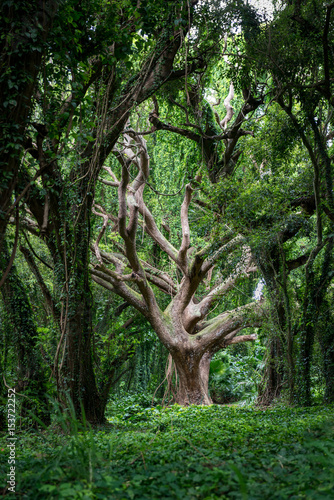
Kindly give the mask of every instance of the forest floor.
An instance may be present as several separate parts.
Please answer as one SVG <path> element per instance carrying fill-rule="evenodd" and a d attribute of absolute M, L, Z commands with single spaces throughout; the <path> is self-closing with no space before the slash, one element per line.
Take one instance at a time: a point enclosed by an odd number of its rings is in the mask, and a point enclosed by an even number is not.
<path fill-rule="evenodd" d="M 304 408 L 279 407 L 263 410 L 250 407 L 226 406 L 194 407 L 184 408 L 179 406 L 144 408 L 130 399 L 125 402 L 119 401 L 109 407 L 109 425 L 85 430 L 74 418 L 68 424 L 59 413 L 52 428 L 41 431 L 17 431 L 16 452 L 16 497 L 24 499 L 113 499 L 148 500 L 180 499 L 184 500 L 259 499 L 334 499 L 334 429 L 333 406 Z M 14 495 L 5 488 L 8 460 L 7 437 L 2 435 L 0 448 L 1 468 L 0 490 L 4 496 Z M 68 434 L 60 429 L 70 427 Z"/>

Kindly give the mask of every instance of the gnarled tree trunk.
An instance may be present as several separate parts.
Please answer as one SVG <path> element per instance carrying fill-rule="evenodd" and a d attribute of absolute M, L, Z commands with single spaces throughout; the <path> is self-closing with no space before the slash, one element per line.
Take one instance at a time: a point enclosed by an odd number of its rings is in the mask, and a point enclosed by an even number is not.
<path fill-rule="evenodd" d="M 208 386 L 209 378 L 209 373 L 211 357 L 210 353 L 205 353 L 201 358 L 196 350 L 189 350 L 183 351 L 182 348 L 174 352 L 172 356 L 178 374 L 175 402 L 181 405 L 186 406 L 191 404 L 202 405 L 212 404 Z"/>
<path fill-rule="evenodd" d="M 256 340 L 256 335 L 237 335 L 243 328 L 260 325 L 264 310 L 261 302 L 256 301 L 218 315 L 210 320 L 205 319 L 219 298 L 230 291 L 239 277 L 256 269 L 252 264 L 252 256 L 242 237 L 227 228 L 220 240 L 189 255 L 190 237 L 188 210 L 194 190 L 190 184 L 186 186 L 184 200 L 180 208 L 182 235 L 181 247 L 177 250 L 161 233 L 143 198 L 143 193 L 149 173 L 149 160 L 145 140 L 133 131 L 129 131 L 125 136 L 124 149 L 116 154 L 122 166 L 122 178 L 119 182 L 112 171 L 113 186 L 118 188 L 119 208 L 117 226 L 124 243 L 124 254 L 103 252 L 97 248 L 102 232 L 94 246 L 97 262 L 91 270 L 93 278 L 99 284 L 121 296 L 147 318 L 160 340 L 172 356 L 177 371 L 178 379 L 175 400 L 182 405 L 211 403 L 208 387 L 210 361 L 212 355 L 229 344 Z M 139 213 L 145 219 L 144 230 L 176 265 L 174 277 L 165 271 L 155 268 L 153 264 L 140 260 L 136 247 L 137 224 Z M 216 284 L 204 296 L 197 294 L 198 288 L 218 260 L 227 256 L 242 247 L 242 258 L 231 275 L 224 279 L 218 275 Z M 170 297 L 170 303 L 164 311 L 161 310 L 151 284 L 156 286 Z M 130 185 L 129 160 L 138 167 L 138 175 Z M 107 220 L 106 213 L 99 206 L 100 212 L 94 212 Z M 181 272 L 183 276 L 180 284 L 176 279 Z M 131 274 L 125 274 L 126 268 L 131 268 Z M 113 265 L 115 269 L 111 270 L 106 265 Z M 196 183 L 201 180 L 197 176 Z"/>

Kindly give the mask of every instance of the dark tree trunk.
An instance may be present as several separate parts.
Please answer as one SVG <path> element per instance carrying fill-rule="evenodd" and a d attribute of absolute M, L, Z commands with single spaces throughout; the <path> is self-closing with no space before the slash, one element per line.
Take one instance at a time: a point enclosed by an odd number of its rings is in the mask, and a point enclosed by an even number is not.
<path fill-rule="evenodd" d="M 322 318 L 318 325 L 317 332 L 322 355 L 323 367 L 323 373 L 325 381 L 324 403 L 334 403 L 334 323 L 329 301 L 325 301 L 323 305 L 323 312 L 321 316 Z"/>
<path fill-rule="evenodd" d="M 312 324 L 304 323 L 303 327 L 299 333 L 299 347 L 298 360 L 296 365 L 297 367 L 297 372 L 295 394 L 295 401 L 300 405 L 307 406 L 311 406 L 311 375 L 310 373 L 314 341 L 314 328 Z M 307 317 L 308 321 L 312 321 L 311 317 Z"/>
<path fill-rule="evenodd" d="M 69 249 L 69 258 L 67 263 L 68 274 L 67 278 L 69 283 L 67 291 L 68 303 L 68 315 L 66 327 L 67 334 L 64 364 L 64 373 L 60 373 L 60 386 L 68 390 L 77 416 L 81 417 L 81 404 L 83 407 L 86 418 L 90 423 L 104 423 L 104 406 L 101 402 L 95 377 L 93 362 L 93 330 L 92 325 L 94 304 L 91 289 L 89 268 L 90 252 L 89 246 L 90 240 L 90 221 L 89 214 L 85 214 L 83 209 L 82 218 L 72 230 L 70 236 L 73 243 Z"/>
<path fill-rule="evenodd" d="M 3 379 L 3 371 L 1 366 L 0 369 L 0 432 L 7 432 L 7 428 L 8 424 L 7 419 L 7 414 L 6 416 L 5 411 L 7 400 L 7 389 L 4 384 Z"/>
<path fill-rule="evenodd" d="M 280 340 L 277 338 L 269 338 L 267 349 L 268 349 L 265 373 L 264 382 L 263 386 L 260 389 L 258 399 L 258 403 L 262 405 L 270 405 L 274 400 L 280 396 L 283 382 L 283 371 L 282 350 Z"/>
<path fill-rule="evenodd" d="M 12 266 L 8 276 L 1 289 L 4 303 L 10 319 L 16 333 L 9 340 L 14 348 L 17 358 L 17 375 L 16 392 L 24 391 L 27 397 L 23 399 L 21 408 L 24 415 L 30 410 L 35 414 L 46 424 L 50 424 L 50 410 L 47 395 L 45 370 L 43 369 L 39 353 L 36 344 L 38 335 L 33 318 L 30 304 L 22 282 L 17 273 L 15 266 Z M 4 240 L 0 262 L 0 271 L 6 269 L 10 258 L 6 242 Z"/>
<path fill-rule="evenodd" d="M 91 423 L 104 423 L 103 407 L 102 407 L 96 384 L 92 355 L 92 343 L 91 304 L 91 300 L 87 296 L 90 292 L 89 288 L 85 290 L 82 286 L 77 291 L 77 298 L 69 301 L 69 307 L 73 309 L 73 314 L 69 319 L 67 327 L 68 332 L 64 368 L 64 374 L 60 374 L 62 378 L 61 383 L 69 391 L 77 417 L 81 417 L 81 404 L 83 407 L 86 418 Z"/>
<path fill-rule="evenodd" d="M 324 376 L 326 385 L 325 389 L 324 400 L 325 403 L 334 403 L 334 343 L 333 338 L 331 342 L 323 354 Z"/>
<path fill-rule="evenodd" d="M 3 68 L 10 68 L 9 79 L 2 78 L 0 84 L 0 110 L 2 123 L 0 137 L 0 168 L 1 172 L 0 183 L 0 252 L 4 240 L 6 227 L 10 218 L 5 215 L 12 202 L 12 198 L 17 182 L 21 156 L 25 140 L 25 130 L 30 113 L 33 94 L 42 61 L 43 53 L 42 47 L 46 40 L 58 6 L 58 0 L 48 0 L 30 3 L 17 1 L 14 6 L 9 7 L 4 4 L 2 8 L 0 28 L 4 35 L 0 44 L 0 56 Z M 40 37 L 40 45 L 37 49 L 32 42 L 31 32 Z"/>
<path fill-rule="evenodd" d="M 285 262 L 280 262 L 285 260 L 280 251 L 279 245 L 275 243 L 267 254 L 264 250 L 259 259 L 259 266 L 264 277 L 267 286 L 270 293 L 272 305 L 271 318 L 274 325 L 274 335 L 268 338 L 267 343 L 266 363 L 263 383 L 259 390 L 258 403 L 262 405 L 270 405 L 274 400 L 280 396 L 285 375 L 291 378 L 293 377 L 293 362 L 291 352 L 292 350 L 291 339 L 288 322 L 286 307 L 284 303 L 284 294 L 286 294 L 286 286 L 282 287 L 282 282 L 286 285 L 285 280 Z M 280 268 L 283 267 L 283 280 L 280 276 Z M 284 360 L 284 346 L 287 350 L 286 360 Z M 289 380 L 289 387 L 293 385 L 293 380 Z M 289 370 L 284 370 L 286 364 Z"/>

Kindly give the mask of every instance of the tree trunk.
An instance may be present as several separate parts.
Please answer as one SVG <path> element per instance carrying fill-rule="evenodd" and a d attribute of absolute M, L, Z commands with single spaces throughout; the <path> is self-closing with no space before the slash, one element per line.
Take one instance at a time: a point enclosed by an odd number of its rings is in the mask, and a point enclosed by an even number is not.
<path fill-rule="evenodd" d="M 212 404 L 212 400 L 209 394 L 208 384 L 211 355 L 207 352 L 201 357 L 193 351 L 184 352 L 180 349 L 173 353 L 172 355 L 176 368 L 178 376 L 176 398 L 176 403 L 185 406 L 192 404 L 199 405 L 205 405 Z"/>
<path fill-rule="evenodd" d="M 282 354 L 282 349 L 280 341 L 277 337 L 269 339 L 269 346 L 267 346 L 268 351 L 269 351 L 267 356 L 264 383 L 262 387 L 259 391 L 259 395 L 257 400 L 260 405 L 270 405 L 274 400 L 280 396 L 284 377 Z"/>
<path fill-rule="evenodd" d="M 334 403 L 334 323 L 332 315 L 330 311 L 330 302 L 325 301 L 323 305 L 324 311 L 322 311 L 322 317 L 317 329 L 317 332 L 322 354 L 323 368 L 323 373 L 326 386 L 325 385 L 324 403 Z"/>
<path fill-rule="evenodd" d="M 313 319 L 316 321 L 318 313 L 312 305 L 309 305 L 308 311 L 305 314 L 299 334 L 299 346 L 298 359 L 296 365 L 297 369 L 295 391 L 295 400 L 299 405 L 306 406 L 310 406 L 312 398 L 311 395 L 311 366 L 315 334 Z"/>
<path fill-rule="evenodd" d="M 89 259 L 90 221 L 84 215 L 82 219 L 74 229 L 71 235 L 73 239 L 75 250 L 75 255 L 70 254 L 73 250 L 69 248 L 69 259 L 67 263 L 70 277 L 67 291 L 68 297 L 68 315 L 66 327 L 67 336 L 64 363 L 64 373 L 60 373 L 60 386 L 68 390 L 77 416 L 81 416 L 81 405 L 84 410 L 86 419 L 92 423 L 101 423 L 105 422 L 104 413 L 104 406 L 101 402 L 96 382 L 93 363 L 93 330 L 92 326 L 93 312 L 93 301 L 90 282 Z"/>
<path fill-rule="evenodd" d="M 17 358 L 16 384 L 15 388 L 17 392 L 24 392 L 26 397 L 22 400 L 21 413 L 24 417 L 30 411 L 36 415 L 46 424 L 50 424 L 50 406 L 47 397 L 47 378 L 41 362 L 41 357 L 36 344 L 38 336 L 30 304 L 22 282 L 16 271 L 16 267 L 13 265 L 5 282 L 1 289 L 3 300 L 15 333 L 11 336 L 9 340 L 13 347 Z M 0 271 L 6 269 L 10 258 L 6 240 L 4 240 L 0 262 Z"/>
<path fill-rule="evenodd" d="M 268 405 L 272 404 L 274 400 L 280 396 L 282 389 L 284 380 L 287 379 L 289 384 L 290 399 L 294 398 L 291 391 L 294 385 L 294 368 L 292 354 L 292 341 L 290 325 L 290 316 L 287 289 L 287 275 L 285 255 L 282 246 L 282 242 L 270 246 L 272 247 L 267 250 L 263 250 L 259 256 L 258 263 L 265 280 L 266 285 L 270 293 L 270 298 L 272 305 L 271 317 L 274 327 L 274 335 L 268 338 L 266 349 L 266 357 L 264 375 L 264 379 L 259 390 L 257 401 L 260 405 Z"/>
<path fill-rule="evenodd" d="M 4 34 L 0 44 L 0 52 L 2 63 L 2 67 L 10 69 L 9 78 L 2 78 L 0 84 L 0 106 L 2 121 L 0 140 L 0 168 L 1 172 L 0 187 L 0 252 L 4 241 L 6 228 L 10 218 L 5 216 L 12 202 L 12 197 L 17 183 L 21 160 L 21 153 L 25 139 L 25 131 L 31 110 L 32 104 L 32 98 L 43 57 L 43 45 L 46 41 L 59 4 L 58 0 L 49 0 L 42 2 L 16 2 L 15 6 L 8 6 L 3 3 L 1 29 Z M 32 33 L 38 32 L 39 48 L 32 42 Z"/>
<path fill-rule="evenodd" d="M 324 371 L 326 387 L 325 389 L 324 400 L 325 403 L 334 403 L 334 346 L 332 345 L 323 356 Z"/>
<path fill-rule="evenodd" d="M 86 419 L 91 423 L 103 423 L 105 420 L 103 413 L 104 409 L 99 396 L 94 372 L 92 354 L 92 332 L 88 301 L 83 289 L 80 294 L 81 300 L 70 301 L 70 307 L 75 308 L 75 314 L 69 319 L 68 326 L 67 348 L 65 364 L 64 376 L 62 376 L 62 385 L 69 389 L 69 393 L 75 410 L 76 415 L 80 418 L 82 415 L 81 404 L 84 410 Z"/>

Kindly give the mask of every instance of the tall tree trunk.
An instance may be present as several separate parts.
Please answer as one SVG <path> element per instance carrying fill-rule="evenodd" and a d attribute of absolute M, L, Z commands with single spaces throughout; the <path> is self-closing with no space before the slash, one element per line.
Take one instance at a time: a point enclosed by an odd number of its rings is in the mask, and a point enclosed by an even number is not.
<path fill-rule="evenodd" d="M 35 324 L 32 315 L 32 311 L 24 286 L 17 273 L 15 266 L 12 266 L 8 276 L 1 289 L 4 303 L 8 312 L 10 321 L 15 329 L 15 333 L 10 340 L 17 356 L 17 377 L 16 388 L 17 392 L 24 391 L 27 397 L 23 400 L 21 409 L 24 416 L 30 410 L 35 414 L 46 424 L 50 424 L 50 410 L 47 395 L 45 371 L 42 366 L 39 352 L 36 345 L 36 341 L 38 336 Z M 2 271 L 7 268 L 9 259 L 9 253 L 6 241 L 4 241 L 0 261 L 0 270 Z"/>
<path fill-rule="evenodd" d="M 329 301 L 324 301 L 322 309 L 321 319 L 318 324 L 317 333 L 322 354 L 323 368 L 323 373 L 325 381 L 324 403 L 334 403 L 334 323 Z"/>
<path fill-rule="evenodd" d="M 5 233 L 9 218 L 5 215 L 12 202 L 12 196 L 17 184 L 22 152 L 25 140 L 25 131 L 31 110 L 33 93 L 35 88 L 43 56 L 42 48 L 48 36 L 59 4 L 58 0 L 47 0 L 30 3 L 19 1 L 11 5 L 3 3 L 0 26 L 3 36 L 0 45 L 0 56 L 3 68 L 8 68 L 8 79 L 4 76 L 0 82 L 0 110 L 1 114 L 0 153 L 0 252 L 5 237 Z M 35 37 L 37 32 L 40 42 L 39 48 L 32 41 L 32 32 Z"/>
<path fill-rule="evenodd" d="M 332 332 L 330 341 L 328 343 L 321 340 L 321 344 L 323 356 L 323 369 L 326 387 L 325 386 L 324 403 L 334 403 L 334 343 L 333 334 Z"/>
<path fill-rule="evenodd" d="M 68 284 L 65 288 L 67 304 L 66 316 L 63 326 L 66 332 L 66 342 L 64 360 L 64 371 L 59 372 L 59 387 L 68 390 L 77 416 L 81 416 L 81 405 L 84 410 L 86 418 L 90 423 L 104 423 L 104 406 L 100 399 L 95 376 L 93 362 L 93 330 L 92 326 L 93 314 L 93 300 L 90 281 L 89 264 L 90 251 L 89 247 L 90 239 L 90 220 L 82 208 L 82 215 L 76 225 L 71 230 L 69 236 L 71 240 L 71 246 L 68 250 L 68 260 L 63 264 L 68 274 L 64 277 Z"/>
<path fill-rule="evenodd" d="M 263 386 L 259 389 L 258 403 L 262 405 L 269 405 L 280 395 L 282 387 L 284 374 L 283 370 L 282 349 L 280 340 L 276 337 L 268 339 L 266 365 Z"/>
<path fill-rule="evenodd" d="M 288 321 L 286 309 L 282 295 L 286 294 L 286 286 L 283 291 L 282 281 L 286 285 L 285 280 L 279 275 L 281 266 L 285 267 L 285 262 L 281 262 L 282 255 L 279 251 L 279 244 L 274 244 L 267 254 L 263 251 L 259 260 L 259 266 L 265 279 L 270 295 L 270 299 L 272 304 L 271 317 L 274 327 L 274 334 L 268 338 L 267 343 L 266 363 L 263 383 L 259 390 L 258 403 L 262 405 L 270 405 L 274 400 L 280 396 L 285 375 L 290 376 L 293 372 L 292 359 L 290 355 L 291 347 L 289 341 Z M 287 352 L 286 361 L 284 358 L 284 348 L 285 344 L 287 348 Z M 288 370 L 284 373 L 284 364 L 288 365 Z M 282 274 L 285 275 L 284 268 Z M 294 381 L 289 381 L 292 385 Z"/>
<path fill-rule="evenodd" d="M 296 364 L 297 370 L 295 393 L 295 401 L 300 405 L 307 406 L 311 406 L 311 373 L 310 373 L 314 341 L 314 328 L 313 324 L 307 323 L 305 320 L 299 334 L 299 347 L 298 360 Z M 305 319 L 312 323 L 312 315 L 307 315 Z"/>

